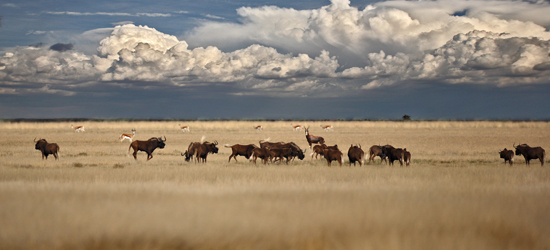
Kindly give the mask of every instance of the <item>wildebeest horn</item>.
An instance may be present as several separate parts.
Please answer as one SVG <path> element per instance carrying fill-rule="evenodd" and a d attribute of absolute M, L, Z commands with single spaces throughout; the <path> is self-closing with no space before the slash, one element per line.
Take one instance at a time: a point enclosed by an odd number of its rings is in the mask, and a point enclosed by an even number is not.
<path fill-rule="evenodd" d="M 36 137 L 35 137 L 33 142 L 36 142 Z"/>
<path fill-rule="evenodd" d="M 517 149 L 516 145 L 515 147 L 515 142 L 513 146 L 513 147 Z"/>
<path fill-rule="evenodd" d="M 214 145 L 218 145 L 217 139 L 216 141 L 215 139 Z"/>
<path fill-rule="evenodd" d="M 361 144 L 359 144 L 359 148 L 361 148 Z"/>
<path fill-rule="evenodd" d="M 164 135 L 164 141 L 167 141 L 166 137 Z"/>

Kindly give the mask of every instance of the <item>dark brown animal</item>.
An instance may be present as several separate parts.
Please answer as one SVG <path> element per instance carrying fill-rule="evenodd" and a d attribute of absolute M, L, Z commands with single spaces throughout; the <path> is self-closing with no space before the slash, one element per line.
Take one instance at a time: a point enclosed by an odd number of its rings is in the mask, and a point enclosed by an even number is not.
<path fill-rule="evenodd" d="M 197 149 L 200 145 L 202 143 L 198 142 L 191 142 L 189 145 L 187 150 L 183 153 L 181 155 L 185 157 L 185 161 L 189 162 L 193 157 L 195 154 Z"/>
<path fill-rule="evenodd" d="M 308 127 L 306 128 L 305 129 L 305 133 L 306 139 L 309 145 L 310 149 L 312 148 L 312 144 L 324 144 L 325 142 L 324 138 L 323 137 L 311 135 L 309 132 L 309 127 Z"/>
<path fill-rule="evenodd" d="M 324 150 L 323 153 L 324 158 L 326 159 L 329 167 L 331 167 L 331 162 L 333 161 L 337 161 L 339 164 L 341 168 L 342 164 L 342 158 L 343 154 L 339 149 L 332 147 L 326 147 L 328 148 Z"/>
<path fill-rule="evenodd" d="M 270 150 L 266 147 L 262 147 L 264 148 L 254 148 L 252 151 L 252 153 L 251 158 L 254 163 L 255 165 L 256 163 L 257 158 L 260 158 L 264 164 L 265 165 L 270 158 Z"/>
<path fill-rule="evenodd" d="M 266 138 L 268 139 L 260 140 L 259 142 L 260 148 L 269 147 L 278 147 L 285 143 L 283 142 L 269 142 L 270 138 Z"/>
<path fill-rule="evenodd" d="M 312 160 L 314 155 L 316 160 L 318 155 L 324 156 L 323 155 L 323 150 L 327 148 L 327 146 L 326 144 L 323 144 L 319 145 L 314 145 L 313 148 L 313 153 L 312 151 L 311 156 Z"/>
<path fill-rule="evenodd" d="M 348 156 L 350 164 L 350 167 L 353 162 L 354 166 L 355 166 L 357 161 L 362 167 L 362 165 L 364 160 L 364 156 L 365 154 L 360 145 L 359 146 L 355 145 L 356 146 L 351 145 L 348 151 Z"/>
<path fill-rule="evenodd" d="M 306 150 L 302 151 L 300 147 L 295 143 L 293 142 L 288 142 L 290 143 L 276 144 L 272 145 L 274 146 L 270 146 L 266 147 L 270 150 L 271 154 L 270 158 L 273 163 L 273 159 L 282 161 L 282 157 L 287 159 L 287 163 L 288 165 L 288 161 L 292 159 L 292 160 L 296 157 L 301 160 L 305 158 L 304 154 Z"/>
<path fill-rule="evenodd" d="M 545 155 L 545 151 L 543 148 L 539 147 L 535 147 L 533 148 L 525 144 L 518 145 L 517 148 L 514 143 L 514 147 L 516 150 L 515 154 L 518 155 L 523 155 L 525 159 L 526 164 L 530 166 L 530 160 L 535 159 L 539 159 L 542 167 L 544 164 Z"/>
<path fill-rule="evenodd" d="M 410 152 L 405 149 L 407 148 L 403 149 L 404 151 L 404 161 L 406 164 L 406 166 L 409 166 L 410 164 L 411 158 L 411 154 Z"/>
<path fill-rule="evenodd" d="M 270 154 L 270 156 L 271 162 L 275 162 L 279 161 L 282 162 L 282 159 L 284 158 L 286 159 L 286 163 L 287 165 L 289 161 L 292 154 L 293 149 L 288 147 L 284 148 L 270 148 L 268 147 Z"/>
<path fill-rule="evenodd" d="M 218 153 L 218 148 L 216 147 L 218 144 L 217 140 L 213 143 L 212 143 L 205 141 L 197 147 L 195 154 L 196 161 L 206 163 L 206 160 L 208 153 Z"/>
<path fill-rule="evenodd" d="M 378 156 L 381 158 L 381 162 L 380 162 L 381 164 L 383 160 L 384 161 L 387 163 L 386 156 L 386 148 L 383 146 L 378 145 L 374 145 L 370 147 L 369 152 L 369 163 L 368 161 L 369 165 L 371 161 L 374 161 L 374 158 Z"/>
<path fill-rule="evenodd" d="M 500 154 L 500 158 L 504 158 L 504 163 L 505 165 L 507 161 L 510 165 L 511 166 L 513 165 L 514 155 L 514 151 L 512 150 L 507 150 L 506 148 L 498 153 Z"/>
<path fill-rule="evenodd" d="M 153 158 L 153 154 L 152 156 L 153 151 L 157 148 L 164 148 L 165 146 L 166 137 L 164 137 L 164 141 L 161 137 L 153 137 L 146 141 L 142 141 L 138 140 L 132 142 L 129 147 L 128 152 L 129 154 L 130 150 L 130 149 L 134 149 L 133 156 L 137 161 L 137 152 L 139 151 L 143 151 L 147 153 L 147 160 L 149 160 Z"/>
<path fill-rule="evenodd" d="M 48 155 L 52 154 L 55 158 L 55 160 L 58 160 L 58 152 L 60 151 L 60 147 L 55 143 L 49 143 L 44 139 L 39 139 L 37 142 L 35 137 L 34 142 L 36 142 L 35 147 L 36 150 L 40 150 L 42 154 L 42 158 L 44 161 L 44 157 L 47 160 Z"/>
<path fill-rule="evenodd" d="M 252 154 L 253 149 L 257 148 L 259 147 L 253 144 L 245 145 L 236 144 L 232 146 L 226 144 L 224 145 L 226 148 L 230 148 L 232 149 L 232 153 L 229 157 L 229 161 L 227 162 L 230 162 L 231 158 L 234 158 L 235 161 L 237 161 L 236 158 L 238 156 L 243 156 L 247 159 L 249 159 Z"/>
<path fill-rule="evenodd" d="M 403 166 L 404 150 L 400 148 L 394 148 L 394 147 L 390 145 L 386 145 L 385 147 L 389 165 L 393 165 L 394 160 L 398 160 L 401 166 Z"/>

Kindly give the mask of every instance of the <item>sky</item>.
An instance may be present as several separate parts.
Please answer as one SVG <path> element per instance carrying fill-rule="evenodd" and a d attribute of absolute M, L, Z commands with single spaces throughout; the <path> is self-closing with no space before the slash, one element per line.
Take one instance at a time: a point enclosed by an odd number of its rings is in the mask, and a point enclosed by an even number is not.
<path fill-rule="evenodd" d="M 448 119 L 549 120 L 550 115 L 550 1 L 462 0 L 409 1 L 339 0 L 324 1 L 236 0 L 78 1 L 49 0 L 7 1 L 0 2 L 0 119 L 31 118 L 233 119 L 399 119 L 406 114 L 413 119 Z"/>

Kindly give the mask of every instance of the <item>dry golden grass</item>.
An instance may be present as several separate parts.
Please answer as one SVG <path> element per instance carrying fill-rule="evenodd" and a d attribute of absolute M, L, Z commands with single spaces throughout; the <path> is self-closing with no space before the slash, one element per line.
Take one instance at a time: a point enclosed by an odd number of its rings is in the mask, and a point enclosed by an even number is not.
<path fill-rule="evenodd" d="M 324 160 L 311 160 L 308 151 L 306 159 L 286 165 L 253 165 L 240 156 L 236 162 L 226 163 L 231 151 L 222 144 L 249 144 L 270 137 L 272 141 L 293 141 L 307 149 L 304 133 L 291 131 L 290 122 L 83 122 L 87 132 L 75 133 L 70 127 L 71 123 L 0 123 L 0 168 L 0 249 L 550 249 L 550 167 L 548 160 L 543 168 L 536 160 L 528 168 L 519 156 L 514 167 L 504 165 L 497 152 L 516 143 L 524 143 L 550 149 L 550 122 L 333 122 L 334 131 L 326 132 L 319 128 L 320 122 L 291 122 L 311 126 L 310 133 L 324 137 L 329 145 L 338 144 L 345 155 L 350 144 L 360 143 L 365 150 L 373 144 L 391 144 L 398 147 L 405 147 L 412 152 L 413 162 L 410 168 L 375 164 L 358 167 L 328 167 Z M 136 139 L 144 140 L 154 136 L 167 136 L 167 147 L 154 152 L 152 161 L 145 161 L 146 153 L 138 152 L 138 161 L 127 155 L 129 141 L 118 141 L 119 134 L 129 132 L 136 128 Z M 203 134 L 210 141 L 220 142 L 220 154 L 209 155 L 207 164 L 186 163 L 180 155 L 191 141 L 199 141 Z M 57 143 L 61 146 L 60 161 L 42 160 L 33 143 L 35 136 Z M 191 132 L 182 133 L 177 124 L 190 126 Z M 262 124 L 264 131 L 254 131 L 253 126 Z"/>

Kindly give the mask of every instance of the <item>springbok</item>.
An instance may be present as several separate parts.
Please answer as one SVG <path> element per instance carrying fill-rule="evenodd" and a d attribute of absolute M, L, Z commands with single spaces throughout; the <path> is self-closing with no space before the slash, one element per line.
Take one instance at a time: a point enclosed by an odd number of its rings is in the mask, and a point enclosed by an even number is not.
<path fill-rule="evenodd" d="M 189 126 L 181 126 L 181 124 L 178 124 L 180 128 L 182 131 L 183 132 L 187 132 L 185 131 L 190 132 Z"/>
<path fill-rule="evenodd" d="M 85 132 L 84 126 L 76 126 L 76 127 L 72 125 L 71 124 L 71 128 L 73 128 L 75 132 Z"/>
<path fill-rule="evenodd" d="M 302 131 L 303 126 L 301 125 L 295 125 L 291 124 L 291 128 L 292 127 L 294 131 L 299 131 L 297 130 Z"/>
<path fill-rule="evenodd" d="M 254 126 L 252 127 L 258 131 L 263 130 L 263 129 L 262 125 L 257 125 L 259 126 Z"/>
<path fill-rule="evenodd" d="M 306 139 L 309 145 L 310 149 L 312 148 L 312 144 L 324 144 L 325 142 L 324 138 L 323 137 L 311 135 L 309 132 L 309 127 L 306 127 L 305 129 L 305 133 Z"/>
<path fill-rule="evenodd" d="M 333 131 L 333 129 L 332 125 L 325 125 L 327 126 L 320 125 L 321 128 L 326 131 L 330 130 Z"/>
<path fill-rule="evenodd" d="M 121 134 L 119 138 L 120 140 L 121 138 L 121 142 L 126 139 L 127 139 L 131 142 L 132 142 L 134 135 L 135 137 L 136 130 L 134 129 L 132 129 L 132 134 Z"/>

